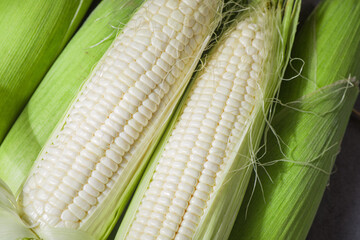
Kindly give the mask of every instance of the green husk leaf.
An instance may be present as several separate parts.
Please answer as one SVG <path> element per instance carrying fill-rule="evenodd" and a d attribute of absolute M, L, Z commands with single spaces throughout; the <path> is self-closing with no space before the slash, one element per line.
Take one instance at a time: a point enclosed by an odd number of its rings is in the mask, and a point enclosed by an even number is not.
<path fill-rule="evenodd" d="M 23 222 L 19 216 L 18 211 L 18 207 L 16 202 L 15 197 L 11 191 L 8 187 L 5 182 L 0 179 L 0 235 L 3 239 L 5 238 L 10 240 L 15 239 L 21 239 L 25 238 L 30 239 L 38 239 L 36 235 L 31 231 L 30 227 Z"/>
<path fill-rule="evenodd" d="M 232 231 L 230 239 L 277 239 L 305 239 L 315 215 L 330 176 L 352 108 L 358 94 L 358 82 L 352 79 L 337 81 L 352 76 L 359 76 L 360 42 L 359 36 L 360 32 L 360 2 L 353 0 L 344 2 L 340 0 L 329 0 L 322 3 L 309 18 L 296 38 L 292 55 L 295 59 L 288 68 L 287 77 L 289 79 L 296 74 L 297 78 L 283 83 L 280 93 L 280 100 L 283 106 L 279 106 L 271 124 L 276 135 L 272 133 L 265 139 L 267 152 L 261 160 L 256 177 L 262 184 L 254 189 L 249 189 L 244 200 L 246 204 L 241 208 L 235 225 Z M 299 72 L 302 67 L 301 76 L 294 72 Z"/>
<path fill-rule="evenodd" d="M 20 217 L 5 209 L 3 209 L 0 205 L 0 234 L 3 240 L 4 239 L 14 240 L 21 239 L 39 239 L 21 219 Z"/>
<path fill-rule="evenodd" d="M 95 65 L 103 55 L 125 23 L 129 20 L 136 8 L 139 7 L 143 0 L 129 1 L 131 0 L 103 0 L 89 17 L 84 24 L 61 54 L 44 79 L 30 100 L 0 147 L 0 176 L 9 186 L 12 191 L 17 195 L 21 186 L 27 177 L 33 164 L 33 163 L 53 131 L 64 115 L 69 106 Z"/>
<path fill-rule="evenodd" d="M 350 114 L 358 92 L 358 87 L 351 82 L 343 80 L 318 90 L 308 95 L 290 106 L 292 108 L 284 108 L 277 113 L 272 123 L 274 130 L 283 143 L 280 150 L 277 139 L 273 134 L 267 141 L 268 153 L 261 162 L 266 170 L 259 168 L 258 173 L 262 189 L 258 186 L 253 194 L 251 188 L 248 192 L 245 203 L 250 202 L 249 209 L 245 204 L 241 209 L 230 239 L 305 239 L 312 222 L 333 166 Z M 266 176 L 270 176 L 271 180 Z"/>
<path fill-rule="evenodd" d="M 270 106 L 268 99 L 273 97 L 280 84 L 280 80 L 289 57 L 289 53 L 295 33 L 300 5 L 300 1 L 288 1 L 283 5 L 282 1 L 262 1 L 262 2 L 247 6 L 249 10 L 242 11 L 236 21 L 240 21 L 249 15 L 255 18 L 259 15 L 265 12 L 268 20 L 266 27 L 275 30 L 271 32 L 272 37 L 272 41 L 266 44 L 272 50 L 266 62 L 264 80 L 265 83 L 261 88 L 263 100 L 258 102 L 253 111 L 255 113 L 244 131 L 245 133 L 233 152 L 233 160 L 224 170 L 226 173 L 219 187 L 215 188 L 216 195 L 211 199 L 195 233 L 194 239 L 226 239 L 230 233 L 233 222 L 234 222 L 247 186 L 251 172 L 251 159 L 260 142 L 263 128 L 265 124 L 265 117 Z M 191 83 L 183 97 L 161 141 L 157 147 L 154 153 L 137 190 L 123 220 L 115 240 L 124 239 L 130 228 L 141 200 L 150 183 L 152 177 L 165 146 L 178 119 L 181 114 L 191 90 L 192 86 L 196 80 L 197 74 L 195 74 Z M 209 52 L 216 51 L 216 46 Z M 222 36 L 226 37 L 227 31 Z"/>
<path fill-rule="evenodd" d="M 38 235 L 32 230 L 32 226 L 30 226 L 21 219 L 21 209 L 18 205 L 13 194 L 7 185 L 0 178 L 0 235 L 3 240 L 5 238 L 10 240 L 21 239 L 38 239 L 53 240 L 66 240 L 70 239 L 75 240 L 81 240 L 85 239 L 90 240 L 96 240 L 91 235 L 85 232 L 78 230 L 70 229 L 52 228 L 42 229 Z"/>
<path fill-rule="evenodd" d="M 98 239 L 96 238 L 90 234 L 80 230 L 69 229 L 57 228 L 50 227 L 47 229 L 42 229 L 39 233 L 42 239 L 47 240 L 70 240 L 68 239 L 75 240 L 94 240 Z"/>
<path fill-rule="evenodd" d="M 60 0 L 56 1 L 38 0 L 30 0 L 28 1 L 16 0 L 10 1 L 0 1 L 0 81 L 0 144 L 34 91 L 51 65 L 72 35 L 77 28 L 91 3 L 93 0 Z"/>

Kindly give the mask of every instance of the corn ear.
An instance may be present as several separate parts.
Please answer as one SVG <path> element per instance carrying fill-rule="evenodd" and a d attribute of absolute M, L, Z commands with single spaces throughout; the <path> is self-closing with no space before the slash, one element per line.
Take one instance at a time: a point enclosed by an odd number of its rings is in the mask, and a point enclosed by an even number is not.
<path fill-rule="evenodd" d="M 277 239 L 306 239 L 309 230 L 329 179 L 336 157 L 339 152 L 342 139 L 355 101 L 358 94 L 358 82 L 356 78 L 360 73 L 359 61 L 360 57 L 360 22 L 360 2 L 353 0 L 344 2 L 340 0 L 329 0 L 323 2 L 308 19 L 296 38 L 292 54 L 295 59 L 288 68 L 287 78 L 297 77 L 282 84 L 280 94 L 280 100 L 283 106 L 279 106 L 271 125 L 276 135 L 272 133 L 266 140 L 267 151 L 261 162 L 257 172 L 260 185 L 254 189 L 249 189 L 246 195 L 245 205 L 241 209 L 231 234 L 231 239 Z"/>
<path fill-rule="evenodd" d="M 144 0 L 129 1 L 131 0 L 103 0 L 91 14 L 61 54 L 47 74 L 17 120 L 4 141 L 0 147 L 0 178 L 4 180 L 15 195 L 19 195 L 19 190 L 28 175 L 33 163 L 53 131 L 64 115 L 66 111 L 86 79 L 93 69 L 94 66 L 100 59 L 109 47 L 117 34 L 127 22 L 134 12 L 141 4 Z"/>
<path fill-rule="evenodd" d="M 23 211 L 15 200 L 19 194 L 23 183 L 26 179 L 37 156 L 56 127 L 63 117 L 69 106 L 95 65 L 101 58 L 109 47 L 116 36 L 133 14 L 136 9 L 142 4 L 143 0 L 104 0 L 96 8 L 66 47 L 47 74 L 13 126 L 0 147 L 0 180 L 2 184 L 0 190 L 0 236 L 10 239 L 41 239 L 31 228 L 33 228 L 21 218 Z M 90 234 L 80 230 L 49 228 L 42 232 L 42 239 L 61 240 L 74 239 L 72 240 L 95 239 Z M 7 207 L 11 201 L 11 208 Z"/>
<path fill-rule="evenodd" d="M 288 58 L 296 28 L 300 5 L 299 1 L 264 1 L 251 4 L 236 19 L 205 58 L 205 64 L 195 75 L 160 143 L 157 148 L 123 219 L 115 239 L 227 239 L 246 189 L 251 172 L 252 156 L 257 150 L 271 99 L 278 89 Z M 255 51 L 252 46 L 265 46 Z M 245 67 L 247 63 L 252 64 L 252 70 Z M 251 71 L 249 78 L 246 71 Z"/>
<path fill-rule="evenodd" d="M 217 0 L 178 1 L 174 0 L 156 0 L 145 2 L 138 10 L 114 40 L 83 85 L 53 132 L 39 155 L 25 183 L 18 200 L 22 210 L 22 218 L 29 223 L 40 237 L 45 238 L 59 229 L 63 229 L 65 233 L 72 232 L 84 232 L 98 239 L 105 239 L 118 219 L 137 182 L 177 103 L 191 77 L 192 73 L 218 22 L 223 1 Z"/>
<path fill-rule="evenodd" d="M 13 0 L 13 1 L 0 1 L 0 57 L 1 61 L 0 66 L 0 144 L 43 77 L 64 46 L 77 28 L 92 1 L 93 0 L 79 0 L 73 1 L 69 0 L 49 1 L 29 1 Z"/>

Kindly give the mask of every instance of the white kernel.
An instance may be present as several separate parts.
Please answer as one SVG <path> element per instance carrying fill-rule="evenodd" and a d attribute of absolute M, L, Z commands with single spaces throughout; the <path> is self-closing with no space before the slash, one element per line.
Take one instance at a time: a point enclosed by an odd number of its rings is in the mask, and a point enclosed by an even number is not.
<path fill-rule="evenodd" d="M 103 164 L 113 172 L 115 172 L 118 168 L 118 167 L 117 163 L 110 159 L 111 158 L 103 157 L 100 162 Z"/>
<path fill-rule="evenodd" d="M 182 23 L 172 18 L 169 18 L 167 22 L 170 27 L 174 29 L 174 30 L 178 32 L 182 30 Z"/>
<path fill-rule="evenodd" d="M 92 195 L 86 192 L 87 189 L 88 191 L 89 189 L 87 186 L 86 189 L 84 188 L 85 189 L 79 192 L 79 196 L 84 200 L 91 205 L 95 205 L 97 203 L 97 199 L 94 197 L 98 197 L 93 195 Z M 92 189 L 91 191 L 93 191 Z"/>
<path fill-rule="evenodd" d="M 93 197 L 98 197 L 100 193 L 98 192 L 100 191 L 98 191 L 90 185 L 88 184 L 86 184 L 83 189 L 84 189 L 85 192 Z M 80 196 L 80 193 L 79 194 Z"/>
<path fill-rule="evenodd" d="M 197 189 L 204 192 L 209 193 L 212 191 L 212 187 L 206 184 L 199 182 L 198 186 L 197 184 Z"/>
<path fill-rule="evenodd" d="M 60 184 L 59 187 L 59 188 L 62 192 L 62 193 L 67 195 L 71 197 L 74 197 L 77 193 L 77 191 L 64 184 Z"/>
<path fill-rule="evenodd" d="M 171 205 L 169 208 L 169 212 L 173 213 L 179 216 L 183 216 L 183 215 L 185 211 L 186 210 L 182 208 L 175 205 Z"/>
<path fill-rule="evenodd" d="M 156 61 L 156 57 L 155 56 L 152 52 L 148 51 L 146 51 L 142 53 L 142 57 L 148 61 L 150 63 L 148 64 L 154 65 Z"/>
<path fill-rule="evenodd" d="M 175 238 L 175 240 L 191 240 L 192 236 L 195 233 L 193 232 L 189 229 L 185 227 L 181 226 L 179 229 L 178 233 Z"/>
<path fill-rule="evenodd" d="M 78 196 L 79 197 L 74 198 L 74 203 L 76 204 L 85 211 L 89 211 L 91 206 L 90 205 L 87 201 L 85 201 L 82 197 Z"/>
<path fill-rule="evenodd" d="M 47 200 L 49 196 L 49 193 L 45 191 L 42 189 L 38 189 L 37 193 L 35 194 L 37 194 L 37 198 L 44 201 L 48 201 Z"/>
<path fill-rule="evenodd" d="M 153 212 L 149 215 L 146 216 L 149 216 L 151 218 L 158 219 L 159 221 L 163 221 L 165 218 L 165 214 L 163 213 L 157 212 Z"/>
<path fill-rule="evenodd" d="M 66 203 L 60 200 L 59 199 L 59 198 L 54 197 L 50 197 L 48 200 L 49 203 L 53 206 L 58 209 L 64 209 L 66 207 Z"/>
<path fill-rule="evenodd" d="M 56 216 L 45 214 L 43 214 L 41 218 L 43 219 L 43 222 L 44 220 L 47 224 L 55 226 L 60 220 L 60 218 Z"/>
<path fill-rule="evenodd" d="M 61 215 L 61 219 L 64 221 L 70 221 L 75 222 L 79 220 L 75 215 L 68 210 L 65 210 Z"/>
<path fill-rule="evenodd" d="M 260 50 L 264 48 L 264 44 L 262 40 L 256 39 L 255 38 L 252 42 L 252 46 L 258 50 Z"/>
<path fill-rule="evenodd" d="M 194 192 L 195 188 L 192 186 L 186 183 L 179 183 L 178 187 L 179 189 L 179 190 L 189 193 L 193 194 L 192 193 Z"/>
<path fill-rule="evenodd" d="M 92 169 L 85 168 L 85 167 L 79 164 L 75 163 L 72 167 L 72 171 L 73 170 L 84 176 L 89 176 L 91 173 Z"/>
<path fill-rule="evenodd" d="M 253 106 L 247 102 L 242 102 L 241 106 L 242 104 L 242 106 L 245 110 L 250 112 L 251 111 L 252 111 Z"/>
<path fill-rule="evenodd" d="M 186 221 L 185 219 L 182 223 L 182 227 L 188 228 L 190 230 L 194 232 L 195 232 L 198 224 L 191 221 Z"/>
<path fill-rule="evenodd" d="M 259 77 L 259 73 L 255 71 L 251 71 L 250 73 L 250 77 L 254 79 L 258 79 Z"/>
<path fill-rule="evenodd" d="M 156 240 L 156 237 L 148 234 L 143 234 L 141 239 L 144 240 Z"/>
<path fill-rule="evenodd" d="M 209 197 L 209 194 L 199 190 L 198 188 L 194 193 L 194 197 L 199 198 L 197 199 L 202 199 L 203 201 L 207 201 Z"/>
<path fill-rule="evenodd" d="M 184 215 L 183 219 L 188 222 L 198 223 L 200 220 L 199 216 L 197 215 L 195 215 L 189 212 L 186 212 Z"/>
<path fill-rule="evenodd" d="M 194 205 L 189 205 L 189 207 L 187 209 L 188 212 L 198 216 L 202 216 L 203 212 L 204 211 L 200 208 Z"/>
<path fill-rule="evenodd" d="M 64 225 L 64 228 L 77 229 L 79 226 L 79 222 L 67 221 L 63 221 Z"/>
<path fill-rule="evenodd" d="M 72 214 L 78 218 L 78 219 L 82 219 L 86 216 L 86 212 L 79 207 L 75 204 L 70 204 L 68 207 L 68 208 Z"/>
<path fill-rule="evenodd" d="M 69 176 L 65 176 L 63 179 L 63 182 L 68 186 L 73 189 L 77 191 L 81 190 L 83 184 L 79 182 L 75 179 Z"/>
<path fill-rule="evenodd" d="M 102 183 L 105 184 L 109 181 L 109 179 L 98 171 L 93 171 L 91 175 L 91 176 L 95 178 Z"/>
<path fill-rule="evenodd" d="M 104 165 L 100 163 L 99 162 L 96 166 L 96 170 L 98 171 L 105 176 L 109 178 L 111 178 L 113 174 L 112 170 L 105 165 Z"/>
<path fill-rule="evenodd" d="M 178 198 L 174 198 L 173 201 L 174 204 L 181 208 L 186 209 L 187 205 L 188 207 L 188 202 L 182 199 Z"/>
<path fill-rule="evenodd" d="M 175 233 L 178 229 L 179 226 L 178 223 L 170 221 L 164 221 L 163 224 L 164 228 L 174 232 Z"/>
<path fill-rule="evenodd" d="M 149 227 L 145 227 L 143 230 L 145 234 L 146 233 L 152 236 L 153 238 L 154 240 L 155 238 L 155 236 L 158 235 L 159 231 L 158 229 Z"/>
<path fill-rule="evenodd" d="M 178 224 L 181 222 L 181 216 L 178 215 L 174 213 L 171 212 L 166 215 L 166 219 Z"/>
<path fill-rule="evenodd" d="M 214 186 L 215 183 L 215 179 L 210 177 L 206 175 L 202 175 L 199 180 L 199 182 L 200 182 L 204 183 L 210 186 Z"/>
<path fill-rule="evenodd" d="M 160 229 L 160 233 L 159 240 L 162 236 L 167 237 L 163 239 L 165 240 L 166 239 L 170 240 L 174 238 L 175 234 L 174 231 L 171 230 L 167 228 L 162 228 Z"/>
<path fill-rule="evenodd" d="M 122 138 L 125 136 L 121 136 L 115 139 L 115 144 L 125 152 L 128 152 L 130 148 L 130 144 Z M 124 133 L 121 134 L 124 135 Z"/>
<path fill-rule="evenodd" d="M 258 52 L 259 51 L 255 48 L 251 46 L 247 46 L 246 49 L 247 54 L 250 55 L 256 55 Z"/>

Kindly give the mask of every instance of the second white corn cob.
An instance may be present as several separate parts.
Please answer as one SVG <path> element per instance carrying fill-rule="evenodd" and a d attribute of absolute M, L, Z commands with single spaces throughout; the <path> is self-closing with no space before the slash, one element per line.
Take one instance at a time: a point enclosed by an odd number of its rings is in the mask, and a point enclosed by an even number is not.
<path fill-rule="evenodd" d="M 137 239 L 150 239 L 158 235 L 160 239 L 191 239 L 194 234 L 215 187 L 219 184 L 222 177 L 222 173 L 233 154 L 234 145 L 240 141 L 247 124 L 251 118 L 255 103 L 260 97 L 259 90 L 261 67 L 265 57 L 264 40 L 266 33 L 261 28 L 263 20 L 259 18 L 255 23 L 249 19 L 244 20 L 229 34 L 227 38 L 211 56 L 204 72 L 198 75 L 198 79 L 189 95 L 189 98 L 179 119 L 166 145 L 148 189 L 145 194 L 129 233 L 129 238 L 133 237 Z"/>

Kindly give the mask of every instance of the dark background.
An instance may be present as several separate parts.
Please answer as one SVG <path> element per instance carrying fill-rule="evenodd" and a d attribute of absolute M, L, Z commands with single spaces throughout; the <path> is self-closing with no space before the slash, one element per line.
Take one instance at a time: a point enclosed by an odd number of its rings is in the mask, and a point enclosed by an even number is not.
<path fill-rule="evenodd" d="M 334 172 L 330 177 L 330 181 L 328 185 L 309 234 L 306 240 L 360 240 L 360 164 L 356 161 L 360 161 L 360 147 L 357 143 L 360 139 L 360 116 L 353 113 L 350 120 L 345 136 L 343 140 L 340 153 L 337 158 L 335 165 Z M 320 0 L 303 0 L 301 15 L 301 21 L 305 20 Z M 360 98 L 358 98 L 354 109 L 360 110 Z"/>

